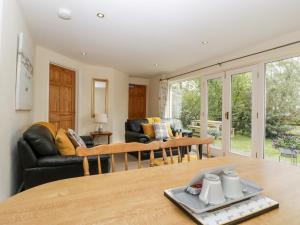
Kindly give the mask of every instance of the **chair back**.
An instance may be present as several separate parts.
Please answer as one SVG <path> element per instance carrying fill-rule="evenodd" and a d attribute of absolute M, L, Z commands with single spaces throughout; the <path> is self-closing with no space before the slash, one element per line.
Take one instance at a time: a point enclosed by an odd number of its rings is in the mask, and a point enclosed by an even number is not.
<path fill-rule="evenodd" d="M 92 148 L 84 148 L 80 147 L 76 149 L 76 155 L 79 156 L 83 157 L 83 165 L 84 175 L 86 176 L 90 175 L 89 169 L 88 156 L 97 156 L 98 160 L 98 173 L 100 174 L 102 173 L 101 169 L 101 165 L 100 156 L 110 154 L 111 156 L 111 171 L 115 173 L 115 154 L 125 153 L 124 157 L 125 170 L 128 170 L 128 153 L 131 152 L 138 152 L 138 168 L 141 168 L 141 152 L 144 151 L 150 151 L 150 166 L 154 166 L 154 151 L 160 149 L 160 142 L 156 141 L 147 144 L 139 143 L 120 143 L 96 146 Z"/>
<path fill-rule="evenodd" d="M 177 148 L 178 154 L 178 162 L 182 162 L 182 158 L 181 149 L 179 148 L 185 147 L 186 149 L 188 161 L 190 161 L 190 154 L 191 146 L 196 145 L 197 149 L 202 145 L 207 145 L 207 156 L 209 159 L 210 155 L 210 149 L 209 145 L 212 144 L 214 139 L 212 137 L 196 138 L 192 138 L 184 137 L 182 138 L 177 138 L 166 141 L 161 143 L 161 147 L 163 152 L 163 159 L 165 164 L 168 164 L 167 155 L 166 150 L 169 149 L 169 153 L 171 160 L 171 164 L 175 163 L 174 162 L 172 149 Z M 200 155 L 198 150 L 197 151 L 197 159 L 200 159 Z"/>

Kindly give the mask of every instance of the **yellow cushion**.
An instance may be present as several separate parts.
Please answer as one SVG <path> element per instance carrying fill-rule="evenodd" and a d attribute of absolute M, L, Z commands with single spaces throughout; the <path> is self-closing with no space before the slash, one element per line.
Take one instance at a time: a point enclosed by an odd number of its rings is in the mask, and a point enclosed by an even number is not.
<path fill-rule="evenodd" d="M 159 117 L 149 117 L 148 119 L 147 117 L 148 123 L 160 123 L 161 122 L 161 118 Z"/>
<path fill-rule="evenodd" d="M 161 123 L 161 118 L 159 117 L 153 117 L 154 123 Z"/>
<path fill-rule="evenodd" d="M 142 124 L 143 129 L 144 133 L 145 134 L 149 136 L 150 138 L 154 138 L 155 137 L 155 133 L 153 127 L 154 126 L 150 123 L 148 124 Z"/>
<path fill-rule="evenodd" d="M 55 138 L 57 134 L 57 130 L 56 128 L 52 123 L 46 122 L 40 121 L 42 122 L 37 122 L 32 125 L 40 125 L 45 127 L 48 128 L 48 129 L 51 133 L 53 137 L 54 138 Z"/>
<path fill-rule="evenodd" d="M 150 124 L 154 123 L 154 121 L 153 117 L 148 117 L 150 118 L 147 118 L 148 123 Z"/>
<path fill-rule="evenodd" d="M 168 133 L 170 137 L 174 137 L 171 127 L 169 123 L 166 123 L 166 128 L 167 126 Z"/>
<path fill-rule="evenodd" d="M 68 137 L 65 130 L 61 128 L 60 128 L 57 133 L 55 140 L 56 145 L 61 155 L 75 155 L 75 149 L 72 143 Z"/>

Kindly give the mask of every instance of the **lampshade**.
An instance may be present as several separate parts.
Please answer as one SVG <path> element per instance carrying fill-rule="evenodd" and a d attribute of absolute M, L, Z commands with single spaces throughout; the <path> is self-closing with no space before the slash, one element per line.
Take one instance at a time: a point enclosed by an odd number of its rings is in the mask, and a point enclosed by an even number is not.
<path fill-rule="evenodd" d="M 95 117 L 95 122 L 98 123 L 107 123 L 108 121 L 108 119 L 107 114 L 103 113 L 99 113 L 101 114 L 96 114 Z"/>

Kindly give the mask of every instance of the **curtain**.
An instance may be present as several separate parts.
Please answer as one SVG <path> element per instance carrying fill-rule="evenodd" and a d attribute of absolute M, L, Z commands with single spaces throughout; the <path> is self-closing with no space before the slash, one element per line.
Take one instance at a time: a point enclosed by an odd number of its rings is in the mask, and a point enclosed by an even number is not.
<path fill-rule="evenodd" d="M 161 80 L 160 82 L 159 99 L 159 116 L 162 118 L 166 118 L 167 114 L 167 110 L 168 108 L 167 104 L 168 100 L 168 80 Z"/>

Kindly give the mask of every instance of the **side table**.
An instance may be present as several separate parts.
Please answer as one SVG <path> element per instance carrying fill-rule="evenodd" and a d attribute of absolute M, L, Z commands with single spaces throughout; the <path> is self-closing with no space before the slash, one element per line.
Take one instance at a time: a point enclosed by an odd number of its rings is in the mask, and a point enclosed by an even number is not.
<path fill-rule="evenodd" d="M 108 131 L 104 131 L 100 132 L 96 131 L 95 132 L 91 132 L 90 134 L 94 140 L 96 138 L 94 137 L 101 136 L 107 136 L 108 144 L 110 144 L 110 138 L 112 134 L 113 133 Z"/>

